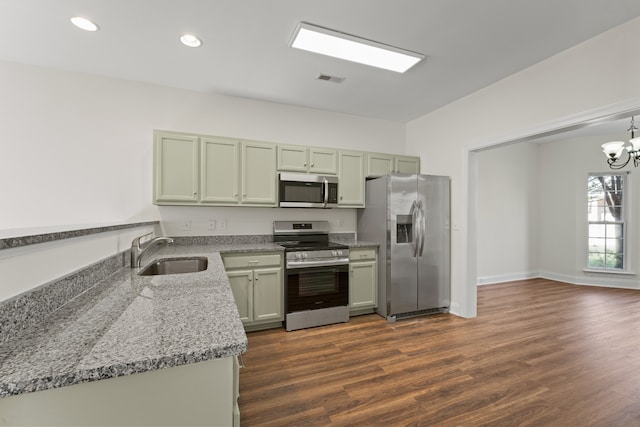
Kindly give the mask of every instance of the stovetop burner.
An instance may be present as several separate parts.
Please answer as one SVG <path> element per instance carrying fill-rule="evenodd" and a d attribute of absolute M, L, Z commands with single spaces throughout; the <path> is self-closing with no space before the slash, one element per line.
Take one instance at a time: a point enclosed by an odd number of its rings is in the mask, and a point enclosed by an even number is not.
<path fill-rule="evenodd" d="M 349 249 L 346 245 L 335 243 L 329 241 L 329 225 L 328 221 L 274 221 L 274 242 L 284 247 L 287 252 L 304 251 L 315 251 L 330 250 Z"/>

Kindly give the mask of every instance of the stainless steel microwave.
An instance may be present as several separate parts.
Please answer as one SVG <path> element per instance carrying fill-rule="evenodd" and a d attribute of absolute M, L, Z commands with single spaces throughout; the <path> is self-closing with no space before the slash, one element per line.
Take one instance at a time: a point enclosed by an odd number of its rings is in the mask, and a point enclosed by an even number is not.
<path fill-rule="evenodd" d="M 335 176 L 327 176 L 310 174 L 290 173 L 279 173 L 279 207 L 327 208 L 337 207 L 338 201 L 338 178 Z"/>

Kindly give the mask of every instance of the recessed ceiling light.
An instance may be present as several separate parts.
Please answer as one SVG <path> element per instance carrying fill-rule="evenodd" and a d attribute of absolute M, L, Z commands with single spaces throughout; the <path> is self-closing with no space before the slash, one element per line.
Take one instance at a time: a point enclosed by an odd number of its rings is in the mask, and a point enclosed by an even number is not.
<path fill-rule="evenodd" d="M 302 22 L 298 24 L 289 46 L 296 48 L 372 66 L 403 73 L 425 58 L 424 55 L 362 38 L 348 34 Z"/>
<path fill-rule="evenodd" d="M 180 40 L 185 46 L 192 47 L 198 47 L 202 45 L 202 41 L 196 36 L 191 34 L 185 34 L 180 36 Z"/>
<path fill-rule="evenodd" d="M 76 16 L 71 18 L 71 22 L 77 27 L 86 31 L 90 31 L 93 32 L 98 30 L 99 28 L 97 24 L 88 19 L 83 17 Z"/>

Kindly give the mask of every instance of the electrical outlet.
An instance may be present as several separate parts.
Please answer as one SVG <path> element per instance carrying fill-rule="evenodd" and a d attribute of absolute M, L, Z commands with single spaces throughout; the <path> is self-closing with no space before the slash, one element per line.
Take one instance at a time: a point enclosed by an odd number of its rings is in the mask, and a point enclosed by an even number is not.
<path fill-rule="evenodd" d="M 191 222 L 190 220 L 186 220 L 182 222 L 182 230 L 187 231 L 191 229 Z"/>
<path fill-rule="evenodd" d="M 227 221 L 226 219 L 223 219 L 219 220 L 219 227 L 222 231 L 223 230 L 227 228 Z"/>
<path fill-rule="evenodd" d="M 209 219 L 208 228 L 210 230 L 215 230 L 216 228 L 216 220 L 214 219 Z"/>

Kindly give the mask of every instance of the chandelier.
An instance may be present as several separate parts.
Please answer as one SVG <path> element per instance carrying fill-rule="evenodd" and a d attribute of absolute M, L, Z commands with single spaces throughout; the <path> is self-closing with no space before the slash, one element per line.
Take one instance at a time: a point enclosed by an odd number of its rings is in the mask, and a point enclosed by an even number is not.
<path fill-rule="evenodd" d="M 624 168 L 633 158 L 634 167 L 638 167 L 640 164 L 640 137 L 635 137 L 635 133 L 638 129 L 634 123 L 634 117 L 632 117 L 630 126 L 626 131 L 631 133 L 630 145 L 625 147 L 623 141 L 613 141 L 602 144 L 603 151 L 607 157 L 607 162 L 610 168 L 615 170 Z M 626 161 L 622 162 L 620 159 L 625 151 L 627 155 Z"/>

